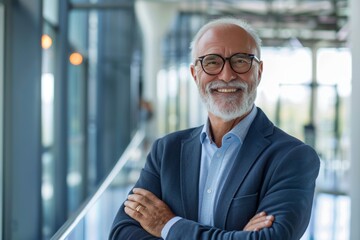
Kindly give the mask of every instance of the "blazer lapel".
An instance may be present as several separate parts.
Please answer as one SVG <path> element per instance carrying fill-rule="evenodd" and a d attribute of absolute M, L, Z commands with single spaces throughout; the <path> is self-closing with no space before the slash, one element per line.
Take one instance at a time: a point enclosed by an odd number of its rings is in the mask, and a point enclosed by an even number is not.
<path fill-rule="evenodd" d="M 181 193 L 184 212 L 186 219 L 197 221 L 198 217 L 199 181 L 200 166 L 201 154 L 201 147 L 199 134 L 200 134 L 202 128 L 200 127 L 193 132 L 192 137 L 182 142 L 181 154 L 180 159 L 180 169 Z"/>
<path fill-rule="evenodd" d="M 226 221 L 229 209 L 233 198 L 240 187 L 252 165 L 255 163 L 259 156 L 263 151 L 270 143 L 270 141 L 264 137 L 272 131 L 273 124 L 269 121 L 266 122 L 267 129 L 264 128 L 263 116 L 267 119 L 263 113 L 259 108 L 260 112 L 250 128 L 248 133 L 232 167 L 229 167 L 230 171 L 223 188 L 219 198 L 218 205 L 215 212 L 215 225 L 221 227 L 219 228 L 225 229 Z M 265 131 L 258 130 L 259 128 Z"/>

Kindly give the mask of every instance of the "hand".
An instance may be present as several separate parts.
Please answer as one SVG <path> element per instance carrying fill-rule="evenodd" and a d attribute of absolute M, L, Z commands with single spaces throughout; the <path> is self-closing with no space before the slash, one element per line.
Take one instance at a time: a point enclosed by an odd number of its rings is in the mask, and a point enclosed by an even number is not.
<path fill-rule="evenodd" d="M 246 231 L 258 231 L 264 228 L 266 228 L 271 227 L 274 220 L 274 216 L 271 215 L 267 216 L 268 215 L 264 212 L 261 212 L 257 214 L 251 219 L 250 220 L 244 228 L 243 230 Z"/>
<path fill-rule="evenodd" d="M 175 216 L 170 209 L 164 202 L 159 199 L 152 193 L 144 189 L 138 188 L 133 188 L 133 194 L 128 195 L 128 200 L 124 202 L 125 208 L 125 213 L 140 223 L 141 226 L 149 233 L 157 237 L 161 237 L 161 231 L 165 225 L 169 220 Z"/>

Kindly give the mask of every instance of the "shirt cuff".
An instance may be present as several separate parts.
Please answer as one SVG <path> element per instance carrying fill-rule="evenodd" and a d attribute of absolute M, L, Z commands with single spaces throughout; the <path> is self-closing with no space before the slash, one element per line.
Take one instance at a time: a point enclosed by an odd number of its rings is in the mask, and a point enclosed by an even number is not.
<path fill-rule="evenodd" d="M 166 240 L 166 238 L 168 234 L 170 229 L 175 223 L 181 219 L 183 218 L 177 216 L 175 217 L 174 217 L 167 222 L 163 228 L 161 232 L 161 237 L 165 240 Z"/>

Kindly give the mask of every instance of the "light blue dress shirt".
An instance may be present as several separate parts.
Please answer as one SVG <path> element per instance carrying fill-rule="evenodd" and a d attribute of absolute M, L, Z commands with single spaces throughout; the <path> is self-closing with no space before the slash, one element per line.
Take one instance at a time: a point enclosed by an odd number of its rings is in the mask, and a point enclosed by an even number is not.
<path fill-rule="evenodd" d="M 254 106 L 249 114 L 230 131 L 223 136 L 222 140 L 222 144 L 220 148 L 217 147 L 215 143 L 211 139 L 209 119 L 206 123 L 200 135 L 200 141 L 202 146 L 200 172 L 199 187 L 199 210 L 198 214 L 199 218 L 199 223 L 212 226 L 214 225 L 214 219 L 213 215 L 217 205 L 222 190 L 227 178 L 228 171 L 232 166 L 245 138 L 249 128 L 255 117 L 258 109 Z M 165 239 L 172 225 L 182 218 L 178 217 L 175 217 L 168 222 L 163 229 L 161 234 L 164 240 Z"/>

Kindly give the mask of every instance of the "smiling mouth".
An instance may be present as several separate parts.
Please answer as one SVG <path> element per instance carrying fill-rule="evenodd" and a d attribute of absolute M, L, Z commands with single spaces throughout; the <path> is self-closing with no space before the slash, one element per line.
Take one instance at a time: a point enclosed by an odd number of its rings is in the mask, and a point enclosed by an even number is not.
<path fill-rule="evenodd" d="M 219 88 L 217 89 L 212 89 L 212 92 L 227 93 L 234 93 L 238 91 L 240 91 L 240 89 L 238 88 Z"/>

